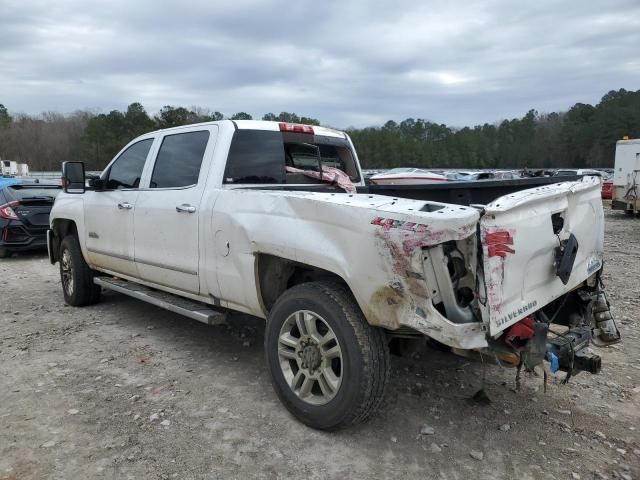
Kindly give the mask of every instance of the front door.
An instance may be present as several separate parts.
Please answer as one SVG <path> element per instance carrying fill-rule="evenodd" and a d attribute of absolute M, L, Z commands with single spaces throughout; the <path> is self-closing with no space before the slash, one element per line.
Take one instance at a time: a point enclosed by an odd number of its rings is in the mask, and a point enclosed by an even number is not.
<path fill-rule="evenodd" d="M 154 283 L 197 294 L 200 289 L 198 265 L 199 259 L 199 226 L 201 203 L 206 182 L 206 170 L 203 166 L 203 159 L 207 153 L 212 151 L 218 127 L 210 126 L 205 129 L 199 127 L 179 133 L 165 135 L 162 140 L 150 178 L 148 187 L 141 191 L 136 204 L 134 226 L 136 264 L 140 278 Z"/>
<path fill-rule="evenodd" d="M 153 137 L 136 142 L 129 146 L 112 162 L 103 175 L 104 190 L 87 192 L 85 198 L 85 237 L 88 263 L 92 266 L 127 275 L 136 276 L 136 269 L 134 261 L 134 251 L 133 230 L 134 210 L 139 194 L 139 186 L 145 162 L 153 142 Z"/>

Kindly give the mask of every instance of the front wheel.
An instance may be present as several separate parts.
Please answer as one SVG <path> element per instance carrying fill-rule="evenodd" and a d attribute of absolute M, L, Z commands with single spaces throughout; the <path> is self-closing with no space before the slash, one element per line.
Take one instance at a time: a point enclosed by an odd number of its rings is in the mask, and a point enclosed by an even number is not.
<path fill-rule="evenodd" d="M 61 242 L 59 260 L 60 258 L 60 273 L 61 281 L 65 302 L 70 305 L 75 306 L 84 306 L 96 303 L 99 301 L 101 290 L 100 286 L 96 285 L 93 280 L 94 276 L 94 272 L 85 261 L 77 238 L 74 234 L 65 237 Z"/>
<path fill-rule="evenodd" d="M 389 374 L 389 353 L 384 331 L 368 324 L 351 293 L 342 284 L 327 282 L 312 282 L 295 286 L 284 293 L 278 300 L 269 314 L 265 339 L 265 352 L 275 390 L 280 399 L 291 413 L 304 423 L 314 428 L 332 430 L 362 422 L 377 410 L 382 401 Z"/>

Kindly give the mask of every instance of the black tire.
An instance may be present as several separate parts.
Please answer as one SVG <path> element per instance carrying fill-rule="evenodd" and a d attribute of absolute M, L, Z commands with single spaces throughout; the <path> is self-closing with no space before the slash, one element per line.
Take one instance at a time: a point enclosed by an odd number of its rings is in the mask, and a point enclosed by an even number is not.
<path fill-rule="evenodd" d="M 94 304 L 100 300 L 101 288 L 93 282 L 94 272 L 85 261 L 76 235 L 70 234 L 62 240 L 59 253 L 60 273 L 61 281 L 65 302 L 70 305 L 75 306 L 84 306 Z M 70 277 L 66 275 L 70 271 Z"/>
<path fill-rule="evenodd" d="M 0 248 L 0 259 L 3 259 L 9 257 L 11 254 L 8 250 L 4 248 Z"/>
<path fill-rule="evenodd" d="M 320 281 L 301 284 L 286 291 L 277 301 L 268 316 L 265 337 L 265 353 L 275 391 L 288 410 L 297 418 L 310 427 L 325 430 L 334 430 L 365 421 L 378 409 L 383 399 L 389 375 L 389 352 L 385 332 L 368 324 L 351 293 L 345 286 L 338 283 Z M 330 327 L 341 352 L 340 361 L 341 381 L 332 398 L 323 404 L 315 405 L 303 400 L 295 393 L 286 379 L 279 352 L 281 330 L 286 329 L 293 314 L 301 311 L 312 312 L 320 317 L 321 321 Z M 284 361 L 296 368 L 297 359 Z"/>

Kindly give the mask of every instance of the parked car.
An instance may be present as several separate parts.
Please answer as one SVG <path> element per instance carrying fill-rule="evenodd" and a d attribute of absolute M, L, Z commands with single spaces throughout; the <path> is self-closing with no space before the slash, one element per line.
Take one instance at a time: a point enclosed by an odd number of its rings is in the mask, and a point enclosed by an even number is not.
<path fill-rule="evenodd" d="M 601 196 L 602 199 L 606 199 L 610 200 L 612 199 L 613 189 L 613 179 L 604 179 L 602 183 Z"/>
<path fill-rule="evenodd" d="M 554 172 L 552 176 L 576 176 L 574 175 L 583 176 L 590 176 L 588 175 L 594 176 L 603 177 L 603 172 L 598 170 L 590 169 L 559 169 Z"/>
<path fill-rule="evenodd" d="M 225 120 L 150 132 L 130 142 L 86 189 L 83 163 L 67 162 L 63 167 L 63 192 L 57 199 L 51 214 L 48 241 L 51 264 L 58 262 L 63 296 L 68 305 L 83 306 L 99 302 L 102 288 L 113 290 L 210 324 L 227 311 L 238 311 L 266 319 L 265 358 L 276 394 L 293 415 L 313 428 L 334 429 L 364 421 L 381 405 L 390 374 L 389 343 L 428 337 L 464 356 L 531 368 L 549 359 L 552 370 L 599 372 L 601 359 L 587 348 L 592 338 L 611 343 L 620 339 L 599 280 L 603 266 L 604 222 L 599 182 L 593 178 L 563 183 L 544 178 L 515 180 L 497 186 L 508 191 L 477 207 L 465 203 L 471 197 L 456 194 L 465 183 L 455 183 L 450 192 L 445 181 L 424 185 L 365 185 L 355 149 L 347 133 L 322 127 L 274 122 Z M 448 197 L 449 203 L 414 198 L 433 190 Z M 467 182 L 491 195 L 499 182 Z M 549 330 L 549 323 L 560 324 L 561 337 Z"/>
<path fill-rule="evenodd" d="M 561 169 L 555 171 L 553 174 L 554 177 L 571 176 L 595 176 L 601 178 L 601 199 L 612 199 L 613 182 L 610 178 L 610 176 L 605 170 L 585 169 Z"/>
<path fill-rule="evenodd" d="M 60 185 L 37 183 L 27 180 L 0 177 L 0 258 L 4 258 L 15 252 L 40 249 L 46 249 L 46 234 L 49 223 L 49 214 L 56 196 L 60 190 Z"/>
<path fill-rule="evenodd" d="M 506 171 L 502 170 L 498 170 L 494 172 L 493 171 L 494 176 L 493 178 L 497 180 L 510 180 L 523 178 L 523 176 L 520 171 L 516 170 L 510 170 Z"/>
<path fill-rule="evenodd" d="M 494 172 L 486 171 L 450 171 L 445 173 L 446 178 L 451 181 L 472 181 L 494 179 Z"/>
<path fill-rule="evenodd" d="M 417 168 L 396 168 L 374 175 L 370 177 L 370 181 L 375 184 L 382 185 L 406 185 L 425 184 L 441 182 L 447 182 L 447 177 L 446 176 L 423 169 Z"/>

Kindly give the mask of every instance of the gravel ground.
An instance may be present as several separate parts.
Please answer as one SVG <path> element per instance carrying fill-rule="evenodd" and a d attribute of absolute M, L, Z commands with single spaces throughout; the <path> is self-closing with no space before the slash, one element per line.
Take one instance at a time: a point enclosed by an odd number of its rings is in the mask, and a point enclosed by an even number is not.
<path fill-rule="evenodd" d="M 403 478 L 482 479 L 496 478 L 545 479 L 640 478 L 640 357 L 638 320 L 640 311 L 640 219 L 607 211 L 606 283 L 624 342 L 596 351 L 604 358 L 601 375 L 580 374 L 567 385 L 559 384 L 564 374 L 552 378 L 545 395 L 540 377 L 525 376 L 521 392 L 513 392 L 515 371 L 488 365 L 486 389 L 493 403 L 481 407 L 468 400 L 480 385 L 482 365 L 428 348 L 407 357 L 394 357 L 391 383 L 382 411 L 367 424 L 337 433 L 316 432 L 295 421 L 279 403 L 271 387 L 263 359 L 261 322 L 247 317 L 232 318 L 229 325 L 210 327 L 117 294 L 107 292 L 99 305 L 78 309 L 64 305 L 56 269 L 41 255 L 17 256 L 0 262 L 0 479 L 190 478 Z"/>

